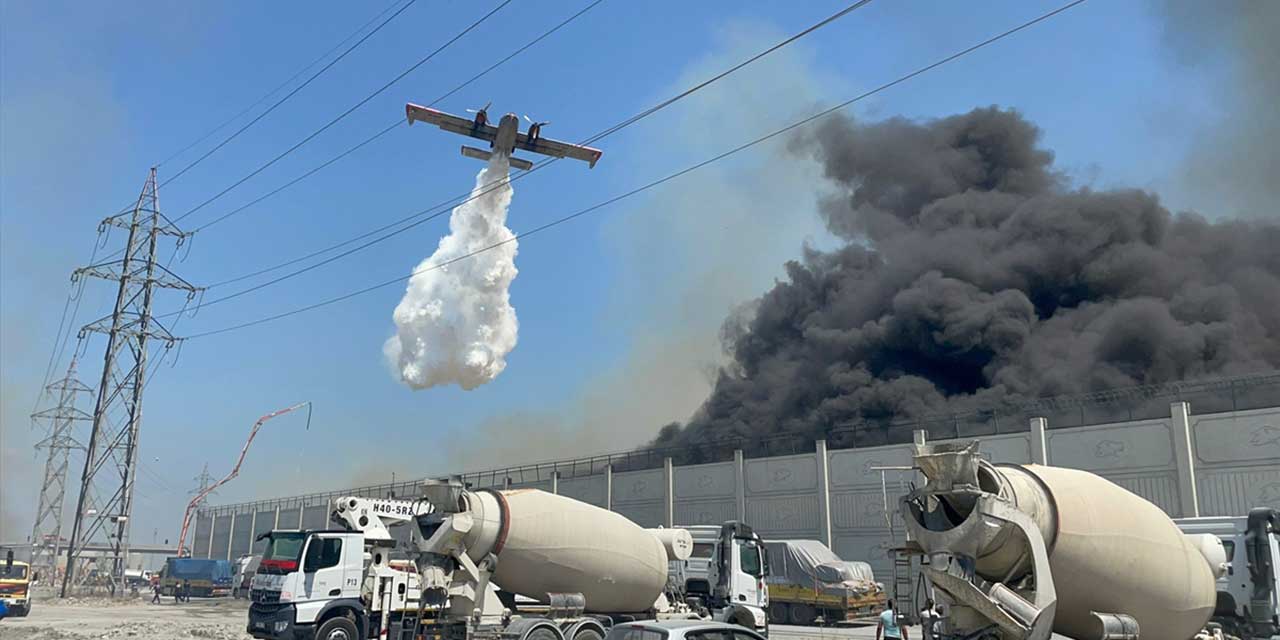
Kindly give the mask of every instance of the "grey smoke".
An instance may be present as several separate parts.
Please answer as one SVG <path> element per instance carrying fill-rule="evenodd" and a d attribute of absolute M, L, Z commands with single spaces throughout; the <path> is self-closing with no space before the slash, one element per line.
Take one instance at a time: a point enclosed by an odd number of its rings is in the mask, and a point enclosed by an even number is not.
<path fill-rule="evenodd" d="M 830 252 L 806 248 L 801 258 L 786 264 L 787 277 L 727 320 L 722 334 L 731 363 L 720 369 L 712 394 L 687 424 L 664 427 L 655 443 L 679 445 L 720 438 L 757 438 L 778 432 L 817 437 L 842 424 L 999 408 L 1005 403 L 1050 395 L 1274 369 L 1280 360 L 1280 226 L 1257 221 L 1208 221 L 1197 214 L 1171 214 L 1154 194 L 1134 189 L 1099 191 L 1074 187 L 1053 166 L 1053 154 L 1038 145 L 1039 129 L 1016 112 L 992 107 L 925 122 L 897 118 L 869 124 L 833 117 L 792 142 L 793 152 L 816 159 L 839 192 L 821 206 L 828 228 L 847 244 Z"/>
<path fill-rule="evenodd" d="M 1163 42 L 1177 64 L 1184 69 L 1209 71 L 1207 96 L 1188 96 L 1178 101 L 1207 100 L 1213 112 L 1204 122 L 1194 122 L 1181 134 L 1189 137 L 1192 143 L 1184 166 L 1183 184 L 1188 200 L 1202 207 L 1214 207 L 1214 213 L 1257 217 L 1276 216 L 1274 204 L 1280 197 L 1280 87 L 1276 64 L 1280 56 L 1280 2 L 1261 0 L 1228 0 L 1213 2 L 1158 1 L 1155 10 L 1164 27 Z"/>

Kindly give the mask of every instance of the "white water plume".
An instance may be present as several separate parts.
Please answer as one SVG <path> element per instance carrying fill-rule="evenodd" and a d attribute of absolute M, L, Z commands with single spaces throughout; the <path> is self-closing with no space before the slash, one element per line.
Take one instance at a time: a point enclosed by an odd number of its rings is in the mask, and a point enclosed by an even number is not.
<path fill-rule="evenodd" d="M 441 239 L 434 253 L 416 267 L 403 297 L 392 315 L 398 331 L 384 343 L 383 353 L 403 383 L 416 390 L 454 383 L 468 391 L 492 380 L 506 367 L 505 357 L 517 343 L 518 321 L 509 300 L 509 286 L 518 273 L 514 263 L 518 245 L 511 230 L 504 226 L 513 192 L 508 179 L 509 158 L 496 153 L 478 176 L 470 199 L 451 211 L 449 234 Z M 505 241 L 502 245 L 455 262 L 450 261 Z"/>

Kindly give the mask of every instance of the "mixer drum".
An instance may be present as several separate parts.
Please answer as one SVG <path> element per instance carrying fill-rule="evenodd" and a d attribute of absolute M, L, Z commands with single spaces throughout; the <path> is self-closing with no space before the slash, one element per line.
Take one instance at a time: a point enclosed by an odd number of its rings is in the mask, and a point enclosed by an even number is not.
<path fill-rule="evenodd" d="M 498 560 L 492 581 L 501 588 L 546 603 L 548 593 L 581 593 L 585 598 L 587 611 L 620 613 L 646 611 L 652 608 L 666 585 L 668 570 L 668 551 L 657 537 L 619 514 L 566 497 L 532 489 L 519 489 L 489 493 L 505 501 L 505 522 L 499 535 L 506 537 L 497 550 Z"/>
<path fill-rule="evenodd" d="M 1201 630 L 1213 612 L 1216 596 L 1215 577 L 1204 555 L 1161 509 L 1150 502 L 1097 475 L 1080 470 L 1035 465 L 1019 466 L 996 466 L 996 471 L 1007 478 L 1006 486 L 1020 510 L 1041 502 L 1029 494 L 1035 485 L 1041 485 L 1051 498 L 1052 512 L 1031 513 L 1046 533 L 1050 565 L 1058 598 L 1054 632 L 1073 637 L 1086 637 L 1095 626 L 1091 611 L 1129 614 L 1138 621 L 1143 639 L 1187 640 Z M 988 573 L 990 568 L 980 559 L 979 572 Z"/>

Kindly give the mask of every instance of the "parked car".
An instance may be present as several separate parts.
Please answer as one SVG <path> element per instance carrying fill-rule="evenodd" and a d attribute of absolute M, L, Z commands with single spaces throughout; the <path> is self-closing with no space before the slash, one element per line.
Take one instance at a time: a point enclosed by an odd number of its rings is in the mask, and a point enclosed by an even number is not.
<path fill-rule="evenodd" d="M 613 626 L 608 633 L 605 640 L 765 640 L 765 636 L 743 626 L 723 622 L 696 620 L 663 620 L 661 621 L 645 621 L 624 623 Z"/>

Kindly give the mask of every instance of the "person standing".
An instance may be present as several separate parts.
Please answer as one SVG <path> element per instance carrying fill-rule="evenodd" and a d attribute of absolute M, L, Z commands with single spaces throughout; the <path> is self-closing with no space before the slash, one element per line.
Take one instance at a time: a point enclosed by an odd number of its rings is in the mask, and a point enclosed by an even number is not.
<path fill-rule="evenodd" d="M 159 581 L 153 580 L 152 583 L 153 593 L 153 597 L 151 601 L 154 604 L 160 604 L 161 593 L 161 589 Z"/>
<path fill-rule="evenodd" d="M 894 600 L 887 600 L 886 610 L 882 612 L 879 616 L 876 632 L 876 640 L 881 640 L 882 636 L 886 640 L 910 640 L 907 636 L 906 629 L 899 624 L 899 619 L 895 609 Z"/>
<path fill-rule="evenodd" d="M 934 629 L 940 619 L 941 615 L 932 599 L 926 599 L 925 606 L 920 613 L 922 636 L 923 640 L 933 640 L 935 637 Z"/>

